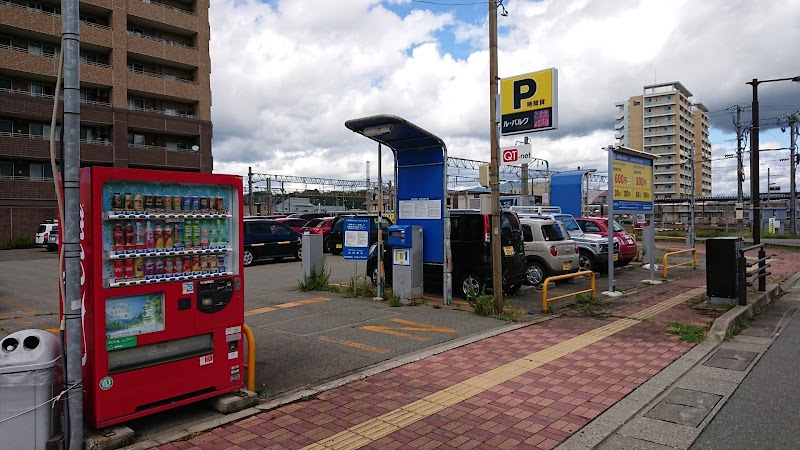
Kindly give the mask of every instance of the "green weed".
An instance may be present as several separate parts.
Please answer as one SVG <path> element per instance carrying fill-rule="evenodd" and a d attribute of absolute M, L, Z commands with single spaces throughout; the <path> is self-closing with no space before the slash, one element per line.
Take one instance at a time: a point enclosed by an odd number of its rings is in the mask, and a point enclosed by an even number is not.
<path fill-rule="evenodd" d="M 33 248 L 35 245 L 35 238 L 27 236 L 18 236 L 13 237 L 6 242 L 5 249 L 12 249 Z"/>
<path fill-rule="evenodd" d="M 297 283 L 301 291 L 327 291 L 331 288 L 329 282 L 331 273 L 329 267 L 328 269 L 323 262 L 322 268 L 318 270 L 316 266 L 312 266 L 309 275 L 305 277 Z"/>
<path fill-rule="evenodd" d="M 679 323 L 677 322 L 671 322 L 667 325 L 671 328 L 666 331 L 670 334 L 678 335 L 680 340 L 683 341 L 693 343 L 701 342 L 705 338 L 706 328 L 695 325 Z"/>

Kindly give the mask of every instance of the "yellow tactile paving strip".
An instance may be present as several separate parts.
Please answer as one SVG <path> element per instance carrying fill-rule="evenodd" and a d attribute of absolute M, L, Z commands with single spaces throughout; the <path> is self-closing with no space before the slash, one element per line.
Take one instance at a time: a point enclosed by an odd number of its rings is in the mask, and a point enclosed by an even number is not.
<path fill-rule="evenodd" d="M 471 378 L 382 415 L 359 424 L 304 448 L 310 450 L 335 449 L 339 450 L 356 449 L 372 443 L 392 433 L 435 414 L 443 410 L 536 368 L 574 352 L 635 325 L 705 292 L 706 286 L 693 289 L 638 312 L 626 318 L 619 319 L 607 325 L 590 331 Z"/>

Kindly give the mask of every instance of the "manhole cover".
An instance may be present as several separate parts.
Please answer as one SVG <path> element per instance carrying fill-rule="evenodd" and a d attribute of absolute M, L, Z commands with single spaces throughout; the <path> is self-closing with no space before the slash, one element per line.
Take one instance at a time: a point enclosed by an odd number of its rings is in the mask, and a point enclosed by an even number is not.
<path fill-rule="evenodd" d="M 706 366 L 738 371 L 744 371 L 758 354 L 757 352 L 746 351 L 730 349 L 720 349 L 710 358 L 703 364 Z"/>

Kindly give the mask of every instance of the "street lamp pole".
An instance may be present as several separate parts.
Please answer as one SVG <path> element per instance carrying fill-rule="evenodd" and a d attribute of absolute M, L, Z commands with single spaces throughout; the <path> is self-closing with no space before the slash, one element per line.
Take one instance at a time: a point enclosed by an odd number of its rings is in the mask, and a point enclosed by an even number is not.
<path fill-rule="evenodd" d="M 753 212 L 752 225 L 752 234 L 754 246 L 761 243 L 761 217 L 759 183 L 759 132 L 760 128 L 759 121 L 758 85 L 762 83 L 782 81 L 789 81 L 800 82 L 800 76 L 766 80 L 751 79 L 753 81 L 745 83 L 752 85 L 752 117 L 751 140 L 750 150 L 751 156 L 750 166 L 751 176 L 751 199 Z M 764 276 L 759 276 L 759 291 L 764 292 L 766 289 L 766 280 Z M 759 274 L 763 275 L 765 268 L 765 264 L 762 260 L 759 264 Z M 764 259 L 760 251 L 759 259 Z"/>

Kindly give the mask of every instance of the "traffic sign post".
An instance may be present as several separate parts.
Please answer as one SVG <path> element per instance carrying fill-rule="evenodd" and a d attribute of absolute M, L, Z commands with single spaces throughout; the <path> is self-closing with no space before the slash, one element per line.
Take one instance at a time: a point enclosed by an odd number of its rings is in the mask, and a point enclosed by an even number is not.
<path fill-rule="evenodd" d="M 531 144 L 523 144 L 515 146 L 499 148 L 499 157 L 500 165 L 513 165 L 529 163 L 533 160 L 532 155 Z"/>
<path fill-rule="evenodd" d="M 367 260 L 369 255 L 369 244 L 370 224 L 371 218 L 344 218 L 343 258 L 355 260 Z"/>

